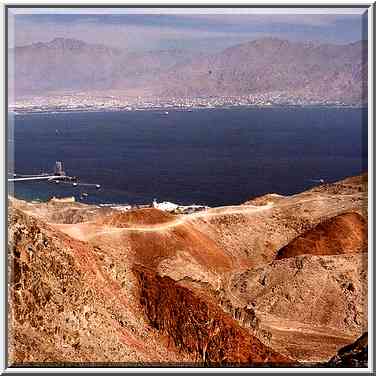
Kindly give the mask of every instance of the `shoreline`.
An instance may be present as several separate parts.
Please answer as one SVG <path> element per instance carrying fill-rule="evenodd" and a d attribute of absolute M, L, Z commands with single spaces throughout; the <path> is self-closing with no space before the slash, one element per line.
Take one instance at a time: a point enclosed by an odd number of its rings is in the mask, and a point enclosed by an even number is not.
<path fill-rule="evenodd" d="M 74 197 L 75 199 L 73 202 L 77 204 L 92 205 L 99 207 L 116 207 L 114 206 L 122 207 L 129 206 L 133 208 L 151 207 L 154 203 L 132 203 L 123 201 L 121 202 L 87 202 L 76 199 L 76 197 L 68 194 L 60 197 L 50 197 L 46 199 L 17 197 L 14 191 L 11 193 L 7 191 L 7 196 L 8 200 L 14 199 L 27 202 L 28 203 L 47 203 L 54 200 L 58 201 L 62 201 L 68 198 Z M 244 202 L 251 201 L 258 198 L 266 196 L 270 196 L 291 197 L 306 191 L 339 183 L 345 180 L 356 178 L 361 178 L 368 175 L 368 169 L 367 169 L 357 174 L 345 176 L 339 179 L 329 180 L 321 182 L 318 181 L 310 187 L 305 189 L 302 191 L 298 191 L 288 194 L 279 193 L 272 190 L 262 194 L 251 196 Z M 204 203 L 198 203 L 197 202 L 190 204 L 175 204 L 182 207 L 191 206 L 206 206 L 212 208 L 218 207 L 216 206 L 208 206 Z M 242 203 L 236 202 L 231 202 L 224 204 L 218 204 L 219 207 L 224 206 L 242 205 Z M 159 203 L 166 203 L 166 200 L 163 200 Z"/>
<path fill-rule="evenodd" d="M 154 107 L 144 107 L 128 109 L 126 108 L 113 108 L 109 107 L 103 108 L 98 107 L 96 108 L 74 108 L 70 109 L 66 108 L 60 109 L 55 109 L 19 110 L 8 109 L 8 115 L 46 114 L 65 114 L 76 113 L 117 112 L 128 112 L 132 113 L 137 112 L 156 112 L 163 111 L 186 112 L 196 112 L 202 110 L 222 110 L 255 109 L 280 109 L 311 108 L 315 109 L 330 108 L 361 109 L 368 110 L 368 105 L 332 104 L 291 104 L 281 105 L 283 104 L 261 105 L 256 104 L 254 105 L 237 105 L 215 106 L 181 107 L 172 107 L 168 106 Z M 163 114 L 164 116 L 168 116 L 168 114 Z"/>

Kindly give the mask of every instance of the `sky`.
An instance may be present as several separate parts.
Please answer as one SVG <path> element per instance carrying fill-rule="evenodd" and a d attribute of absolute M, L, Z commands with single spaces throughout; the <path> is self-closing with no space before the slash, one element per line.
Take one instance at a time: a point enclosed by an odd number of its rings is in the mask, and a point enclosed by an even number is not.
<path fill-rule="evenodd" d="M 366 10 L 357 8 L 327 9 L 283 9 L 279 8 L 227 9 L 157 9 L 153 8 L 145 9 L 106 8 L 102 9 L 87 8 L 75 9 L 42 8 L 38 9 L 17 8 L 9 10 L 9 48 L 39 42 L 47 42 L 58 37 L 79 39 L 86 42 L 103 44 L 132 51 L 142 51 L 172 49 L 189 49 L 206 52 L 214 52 L 233 45 L 264 37 L 274 37 L 296 41 L 309 41 L 319 43 L 332 43 L 343 44 L 367 38 L 364 32 L 367 24 Z"/>

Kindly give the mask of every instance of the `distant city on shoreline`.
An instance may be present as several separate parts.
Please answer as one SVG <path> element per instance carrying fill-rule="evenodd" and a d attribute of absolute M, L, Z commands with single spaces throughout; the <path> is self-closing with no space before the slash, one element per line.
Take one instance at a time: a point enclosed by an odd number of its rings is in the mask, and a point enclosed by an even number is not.
<path fill-rule="evenodd" d="M 369 103 L 358 103 L 350 104 L 339 101 L 329 101 L 311 100 L 304 98 L 293 96 L 287 96 L 277 93 L 268 93 L 264 95 L 254 95 L 235 97 L 207 97 L 185 98 L 154 98 L 150 99 L 140 98 L 130 98 L 118 96 L 92 96 L 80 93 L 72 93 L 59 96 L 37 97 L 26 98 L 19 100 L 14 104 L 9 105 L 9 111 L 12 113 L 32 113 L 55 112 L 84 111 L 128 111 L 151 110 L 167 110 L 171 109 L 192 111 L 192 110 L 216 108 L 257 107 L 288 106 L 298 106 L 361 107 L 366 107 Z M 164 112 L 164 116 L 169 113 Z"/>
<path fill-rule="evenodd" d="M 49 42 L 16 47 L 10 50 L 10 61 L 14 62 L 15 81 L 9 79 L 9 110 L 17 112 L 87 110 L 128 110 L 158 108 L 199 108 L 235 106 L 309 105 L 350 106 L 363 106 L 367 104 L 367 41 L 344 44 L 319 44 L 296 42 L 275 38 L 263 38 L 229 47 L 220 52 L 206 54 L 183 50 L 168 50 L 137 53 L 97 44 L 90 44 L 76 39 L 56 38 Z"/>

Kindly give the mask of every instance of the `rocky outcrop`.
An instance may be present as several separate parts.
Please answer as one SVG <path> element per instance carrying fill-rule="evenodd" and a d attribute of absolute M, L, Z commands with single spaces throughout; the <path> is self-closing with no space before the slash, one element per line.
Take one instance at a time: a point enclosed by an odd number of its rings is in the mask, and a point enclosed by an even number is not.
<path fill-rule="evenodd" d="M 368 331 L 355 341 L 355 342 L 340 349 L 338 352 L 325 366 L 330 367 L 344 367 L 348 368 L 352 367 L 367 368 L 368 366 Z"/>

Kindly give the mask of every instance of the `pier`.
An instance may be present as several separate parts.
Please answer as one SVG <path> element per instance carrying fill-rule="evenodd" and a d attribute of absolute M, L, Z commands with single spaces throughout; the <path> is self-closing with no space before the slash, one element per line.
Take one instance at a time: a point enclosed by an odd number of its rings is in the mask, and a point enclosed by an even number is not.
<path fill-rule="evenodd" d="M 79 179 L 78 177 L 67 176 L 64 170 L 62 161 L 56 161 L 54 167 L 53 172 L 36 174 L 29 175 L 23 174 L 18 174 L 14 173 L 12 178 L 8 178 L 8 182 L 27 181 L 34 181 L 45 180 L 57 183 L 61 181 L 66 182 L 72 182 L 72 185 L 76 187 L 77 185 L 84 186 L 94 186 L 98 189 L 101 188 L 100 184 L 82 183 L 77 183 Z"/>
<path fill-rule="evenodd" d="M 8 178 L 8 181 L 11 182 L 19 181 L 38 180 L 49 180 L 62 179 L 62 177 L 58 175 L 51 175 L 49 176 L 42 175 L 38 176 L 25 177 L 13 178 Z M 68 178 L 70 177 L 65 177 Z"/>

